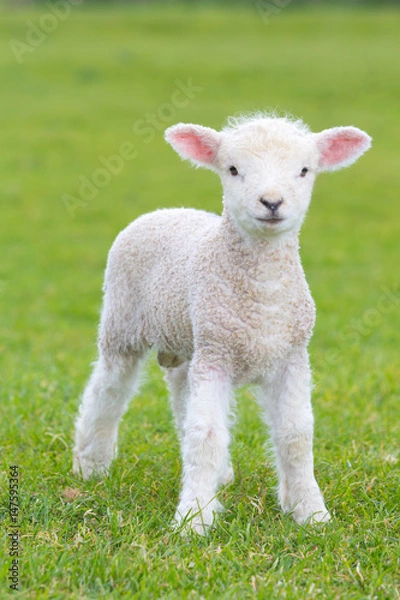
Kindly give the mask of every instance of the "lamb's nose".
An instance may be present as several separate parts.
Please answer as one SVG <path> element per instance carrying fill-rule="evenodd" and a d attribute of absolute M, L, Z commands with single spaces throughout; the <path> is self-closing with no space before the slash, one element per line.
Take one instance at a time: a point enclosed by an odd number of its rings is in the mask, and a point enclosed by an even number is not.
<path fill-rule="evenodd" d="M 260 198 L 260 202 L 267 208 L 273 212 L 279 208 L 279 207 L 283 202 L 283 200 L 282 199 L 276 200 L 278 201 L 271 202 L 263 198 Z"/>

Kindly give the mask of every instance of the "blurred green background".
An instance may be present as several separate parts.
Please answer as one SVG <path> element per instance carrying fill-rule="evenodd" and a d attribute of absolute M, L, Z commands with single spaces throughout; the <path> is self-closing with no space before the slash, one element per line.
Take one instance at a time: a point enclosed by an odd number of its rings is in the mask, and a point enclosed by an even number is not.
<path fill-rule="evenodd" d="M 196 597 L 208 588 L 208 597 L 254 597 L 264 589 L 281 597 L 394 598 L 396 582 L 395 517 L 398 504 L 398 421 L 400 314 L 399 240 L 400 226 L 398 146 L 400 137 L 399 2 L 272 2 L 101 3 L 60 0 L 48 3 L 4 2 L 0 17 L 0 231 L 0 344 L 2 481 L 6 484 L 9 461 L 21 465 L 25 544 L 24 597 L 96 597 L 99 592 L 119 597 L 158 597 L 158 581 L 164 581 L 163 597 Z M 320 177 L 301 238 L 303 263 L 317 307 L 317 325 L 310 348 L 315 377 L 316 465 L 329 507 L 337 517 L 333 528 L 317 539 L 299 530 L 275 511 L 273 463 L 264 461 L 264 434 L 247 391 L 239 397 L 240 422 L 233 446 L 234 459 L 241 469 L 241 481 L 223 492 L 228 511 L 221 519 L 229 524 L 207 542 L 197 542 L 198 562 L 185 545 L 179 546 L 179 560 L 168 559 L 166 531 L 176 503 L 179 480 L 178 450 L 160 372 L 152 361 L 148 381 L 121 426 L 121 452 L 110 484 L 81 484 L 70 475 L 73 423 L 80 395 L 93 361 L 103 273 L 108 250 L 117 233 L 138 215 L 163 206 L 188 206 L 221 211 L 221 189 L 214 175 L 183 164 L 163 140 L 163 129 L 178 121 L 191 122 L 219 128 L 231 114 L 274 108 L 303 118 L 314 131 L 337 125 L 356 125 L 374 137 L 373 148 L 351 169 Z M 122 511 L 130 529 L 116 528 L 109 546 L 110 511 Z M 139 535 L 142 544 L 155 550 L 152 567 L 131 546 Z M 203 559 L 219 549 L 219 578 L 208 572 Z M 279 568 L 259 558 L 266 553 L 287 557 Z M 68 486 L 80 490 L 77 504 L 66 502 L 63 491 Z M 98 518 L 92 525 L 81 516 L 95 505 Z M 265 513 L 256 512 L 254 498 L 263 498 Z M 241 540 L 249 521 L 257 533 Z M 265 481 L 269 491 L 265 497 L 255 481 Z M 7 501 L 5 497 L 1 516 L 7 524 Z M 142 506 L 137 522 L 131 515 Z M 195 559 L 196 579 L 190 574 Z M 134 564 L 135 582 L 129 576 Z"/>

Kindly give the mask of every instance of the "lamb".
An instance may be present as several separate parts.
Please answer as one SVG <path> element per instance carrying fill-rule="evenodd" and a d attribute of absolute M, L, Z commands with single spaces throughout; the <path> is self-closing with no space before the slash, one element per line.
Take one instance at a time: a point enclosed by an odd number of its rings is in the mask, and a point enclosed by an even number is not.
<path fill-rule="evenodd" d="M 86 479 L 93 474 L 106 474 L 117 448 L 118 424 L 135 389 L 140 367 L 149 349 L 156 348 L 159 364 L 165 369 L 174 416 L 180 440 L 183 463 L 182 488 L 174 522 L 203 534 L 222 507 L 216 496 L 219 486 L 233 480 L 233 470 L 229 455 L 230 432 L 234 387 L 253 383 L 274 446 L 279 483 L 278 492 L 281 508 L 299 523 L 328 521 L 330 517 L 313 472 L 313 417 L 311 403 L 311 376 L 307 348 L 315 320 L 315 309 L 299 258 L 299 232 L 310 202 L 314 179 L 319 172 L 332 171 L 351 165 L 371 146 L 371 137 L 356 127 L 336 127 L 313 134 L 302 121 L 262 113 L 248 117 L 232 118 L 221 132 L 194 124 L 177 124 L 167 129 L 164 137 L 183 159 L 189 159 L 194 165 L 208 168 L 219 174 L 223 189 L 223 210 L 221 216 L 194 209 L 162 209 L 140 217 L 119 234 L 109 254 L 105 276 L 104 297 L 98 341 L 99 357 L 86 388 L 77 420 L 73 471 Z"/>

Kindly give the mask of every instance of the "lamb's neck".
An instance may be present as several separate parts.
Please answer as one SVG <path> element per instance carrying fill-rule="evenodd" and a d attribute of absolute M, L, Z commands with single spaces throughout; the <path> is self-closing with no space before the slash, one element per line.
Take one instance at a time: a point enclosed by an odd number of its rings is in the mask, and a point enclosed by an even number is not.
<path fill-rule="evenodd" d="M 265 238 L 261 237 L 250 239 L 241 232 L 225 209 L 223 213 L 220 229 L 221 239 L 228 260 L 232 268 L 247 272 L 249 276 L 259 279 L 268 279 L 282 277 L 280 265 L 284 266 L 286 273 L 290 265 L 300 265 L 299 258 L 299 238 L 298 231 L 291 232 Z"/>

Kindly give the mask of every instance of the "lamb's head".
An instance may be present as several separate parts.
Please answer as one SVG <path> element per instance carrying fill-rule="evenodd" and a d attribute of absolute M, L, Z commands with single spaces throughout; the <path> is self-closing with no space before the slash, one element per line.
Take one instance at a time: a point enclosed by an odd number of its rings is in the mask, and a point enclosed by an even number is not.
<path fill-rule="evenodd" d="M 274 236 L 300 228 L 310 202 L 315 177 L 319 172 L 339 169 L 351 165 L 371 146 L 371 139 L 365 132 L 353 127 L 337 127 L 313 134 L 304 123 L 286 118 L 275 118 L 261 115 L 249 118 L 231 119 L 223 130 L 218 132 L 210 128 L 191 124 L 178 124 L 167 129 L 164 137 L 183 158 L 190 159 L 195 165 L 210 168 L 219 174 L 223 186 L 225 207 L 243 233 L 252 236 Z"/>

